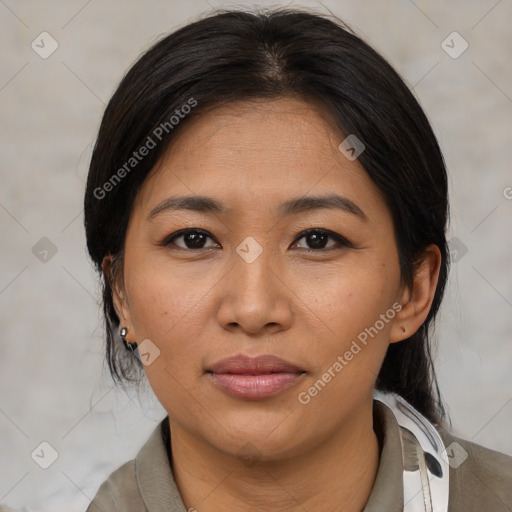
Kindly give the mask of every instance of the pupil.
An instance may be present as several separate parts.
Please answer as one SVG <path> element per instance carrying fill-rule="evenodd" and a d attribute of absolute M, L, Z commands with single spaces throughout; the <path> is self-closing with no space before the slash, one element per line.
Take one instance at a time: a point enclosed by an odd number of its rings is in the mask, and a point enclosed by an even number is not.
<path fill-rule="evenodd" d="M 323 234 L 314 233 L 308 235 L 309 239 L 308 244 L 314 248 L 319 249 L 317 248 L 322 248 L 325 246 L 325 242 L 327 237 L 327 235 Z"/>
<path fill-rule="evenodd" d="M 190 233 L 185 236 L 185 237 L 187 245 L 188 245 L 194 248 L 201 248 L 204 244 L 204 235 L 200 233 Z"/>

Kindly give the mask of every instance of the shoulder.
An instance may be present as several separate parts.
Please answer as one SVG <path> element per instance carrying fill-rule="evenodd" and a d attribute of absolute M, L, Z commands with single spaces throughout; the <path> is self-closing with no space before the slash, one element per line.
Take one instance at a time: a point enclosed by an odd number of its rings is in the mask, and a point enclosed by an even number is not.
<path fill-rule="evenodd" d="M 94 498 L 85 512 L 145 512 L 146 508 L 141 498 L 138 488 L 136 476 L 135 459 L 125 463 L 113 472 L 110 475 L 100 487 Z"/>
<path fill-rule="evenodd" d="M 486 510 L 488 512 L 498 512 L 512 511 L 512 457 L 487 448 L 459 437 L 443 429 L 438 430 L 445 445 L 450 466 L 450 489 L 449 510 L 455 512 L 462 510 L 466 512 Z"/>
<path fill-rule="evenodd" d="M 168 416 L 154 428 L 152 433 L 140 449 L 134 459 L 124 464 L 114 471 L 100 487 L 86 512 L 145 512 L 149 510 L 186 511 L 173 475 L 167 450 L 167 442 L 164 438 L 168 424 Z"/>

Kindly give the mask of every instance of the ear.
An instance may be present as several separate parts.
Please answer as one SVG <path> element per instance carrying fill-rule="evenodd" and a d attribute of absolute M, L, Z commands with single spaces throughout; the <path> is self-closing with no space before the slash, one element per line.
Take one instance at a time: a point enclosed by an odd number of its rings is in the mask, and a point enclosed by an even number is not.
<path fill-rule="evenodd" d="M 421 326 L 425 320 L 430 310 L 434 296 L 438 281 L 441 263 L 441 254 L 437 245 L 431 244 L 425 249 L 420 260 L 417 265 L 413 280 L 412 286 L 403 290 L 400 300 L 402 308 L 397 315 L 393 324 L 390 337 L 390 343 L 401 341 L 413 335 Z"/>
<path fill-rule="evenodd" d="M 110 285 L 114 307 L 120 322 L 120 327 L 128 327 L 128 334 L 125 339 L 130 342 L 135 342 L 135 334 L 131 320 L 129 309 L 129 305 L 122 279 L 114 270 L 115 263 L 113 255 L 106 255 L 102 261 L 102 269 L 105 279 Z"/>

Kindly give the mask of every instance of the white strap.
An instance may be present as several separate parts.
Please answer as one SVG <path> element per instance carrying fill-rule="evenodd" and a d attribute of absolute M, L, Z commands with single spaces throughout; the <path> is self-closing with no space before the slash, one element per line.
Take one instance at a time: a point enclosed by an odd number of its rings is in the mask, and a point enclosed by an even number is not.
<path fill-rule="evenodd" d="M 444 444 L 438 432 L 428 420 L 399 395 L 375 390 L 374 399 L 378 400 L 390 409 L 394 415 L 400 428 L 404 466 L 403 482 L 404 486 L 404 512 L 448 512 L 449 484 L 449 463 Z"/>

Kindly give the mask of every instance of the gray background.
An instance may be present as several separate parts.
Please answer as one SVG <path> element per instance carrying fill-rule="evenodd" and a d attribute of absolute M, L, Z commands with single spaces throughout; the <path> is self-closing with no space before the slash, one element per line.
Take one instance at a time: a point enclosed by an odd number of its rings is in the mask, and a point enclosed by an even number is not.
<path fill-rule="evenodd" d="M 138 2 L 65 0 L 38 2 L 0 1 L 0 38 L 3 62 L 0 70 L 1 150 L 0 228 L 2 236 L 0 267 L 1 370 L 0 375 L 0 501 L 16 508 L 57 512 L 83 511 L 108 473 L 134 455 L 165 412 L 149 392 L 138 395 L 115 390 L 103 367 L 103 345 L 96 278 L 86 255 L 81 210 L 88 163 L 104 106 L 129 65 L 160 36 L 216 7 L 248 5 L 199 0 Z M 384 2 L 326 1 L 322 5 L 316 2 L 256 4 L 309 6 L 323 12 L 330 9 L 391 61 L 412 88 L 426 111 L 437 134 L 449 168 L 452 209 L 450 237 L 457 256 L 438 326 L 439 350 L 436 363 L 442 390 L 457 435 L 512 455 L 512 348 L 511 342 L 512 286 L 511 258 L 512 196 L 512 136 L 511 0 L 488 0 L 458 2 L 391 0 Z M 54 464 L 44 471 L 30 456 L 43 440 L 51 444 L 59 454 Z M 45 30 L 58 42 L 58 50 L 43 60 L 30 45 Z M 451 58 L 441 44 L 455 30 L 470 44 L 459 58 Z M 448 39 L 453 51 L 461 50 L 460 41 Z"/>

